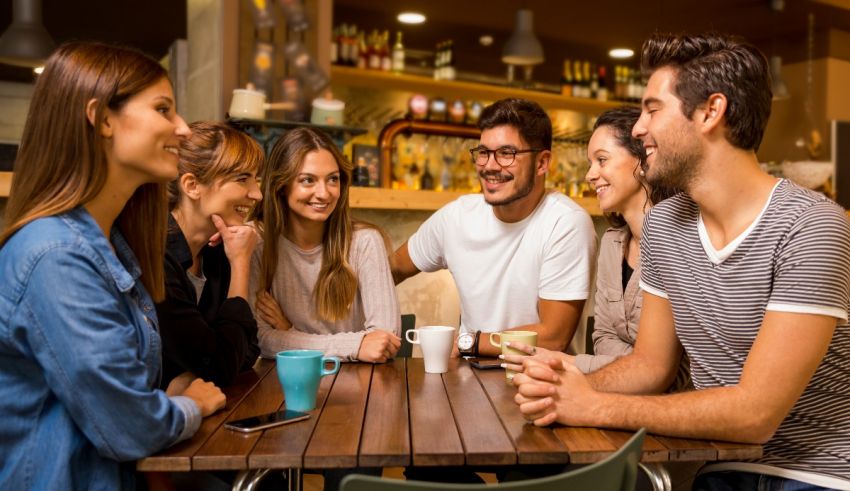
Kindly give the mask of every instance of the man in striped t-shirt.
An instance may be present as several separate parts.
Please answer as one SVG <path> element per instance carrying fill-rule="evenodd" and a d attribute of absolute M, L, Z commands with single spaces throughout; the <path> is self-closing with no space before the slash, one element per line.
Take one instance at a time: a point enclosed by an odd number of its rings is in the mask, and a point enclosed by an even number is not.
<path fill-rule="evenodd" d="M 723 36 L 656 36 L 643 45 L 642 69 L 650 74 L 641 116 L 632 133 L 643 141 L 648 155 L 646 176 L 650 183 L 679 188 L 686 191 L 655 206 L 646 218 L 641 245 L 641 285 L 645 293 L 638 338 L 633 353 L 586 377 L 551 353 L 540 353 L 525 362 L 525 371 L 513 380 L 520 388 L 516 399 L 525 415 L 539 425 L 557 422 L 573 425 L 631 428 L 645 427 L 651 432 L 673 436 L 764 443 L 764 456 L 757 461 L 714 464 L 704 469 L 694 484 L 695 489 L 775 489 L 797 480 L 817 487 L 850 489 L 850 327 L 847 322 L 850 299 L 850 225 L 841 208 L 820 195 L 762 172 L 755 155 L 770 113 L 771 93 L 766 58 L 752 46 Z M 671 382 L 684 349 L 689 356 L 695 392 L 659 395 Z"/>

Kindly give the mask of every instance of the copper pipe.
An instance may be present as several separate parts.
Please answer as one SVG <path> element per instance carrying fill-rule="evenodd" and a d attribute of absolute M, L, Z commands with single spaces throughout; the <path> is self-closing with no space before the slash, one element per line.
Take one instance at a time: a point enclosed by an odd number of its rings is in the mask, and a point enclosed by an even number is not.
<path fill-rule="evenodd" d="M 432 121 L 405 119 L 395 119 L 383 127 L 378 138 L 378 142 L 380 149 L 381 181 L 381 188 L 391 188 L 392 159 L 393 141 L 397 135 L 404 132 L 412 134 L 419 134 L 471 138 L 480 138 L 480 130 L 474 126 Z"/>

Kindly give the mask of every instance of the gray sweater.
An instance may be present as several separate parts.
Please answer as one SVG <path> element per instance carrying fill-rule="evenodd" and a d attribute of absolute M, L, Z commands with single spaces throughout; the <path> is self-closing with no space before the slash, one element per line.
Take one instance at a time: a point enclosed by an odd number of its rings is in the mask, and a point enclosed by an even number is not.
<path fill-rule="evenodd" d="M 314 349 L 323 351 L 326 356 L 338 356 L 344 361 L 356 361 L 362 339 L 369 332 L 380 329 L 400 335 L 400 311 L 384 242 L 379 232 L 368 227 L 354 232 L 348 260 L 358 279 L 358 289 L 347 319 L 333 322 L 317 319 L 312 293 L 322 264 L 322 245 L 306 251 L 301 249 L 284 237 L 280 237 L 278 243 L 278 264 L 271 292 L 293 327 L 288 330 L 277 330 L 263 320 L 256 311 L 255 304 L 263 246 L 259 245 L 254 251 L 251 272 L 250 304 L 255 311 L 258 327 L 258 339 L 262 357 L 272 358 L 280 351 L 294 349 Z"/>

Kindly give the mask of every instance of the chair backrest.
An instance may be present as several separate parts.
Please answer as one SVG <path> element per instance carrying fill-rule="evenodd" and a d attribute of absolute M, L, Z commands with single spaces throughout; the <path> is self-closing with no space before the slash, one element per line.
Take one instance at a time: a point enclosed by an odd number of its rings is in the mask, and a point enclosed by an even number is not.
<path fill-rule="evenodd" d="M 412 344 L 407 340 L 406 335 L 407 331 L 415 328 L 415 323 L 416 319 L 415 314 L 403 314 L 401 317 L 401 344 L 396 356 L 400 358 L 408 358 L 412 356 Z"/>
<path fill-rule="evenodd" d="M 466 491 L 481 490 L 542 491 L 585 490 L 634 491 L 645 430 L 641 428 L 627 443 L 616 452 L 604 460 L 575 470 L 548 477 L 492 485 L 482 484 L 448 484 L 417 481 L 405 481 L 353 474 L 343 479 L 341 491 L 404 491 L 427 490 Z"/>

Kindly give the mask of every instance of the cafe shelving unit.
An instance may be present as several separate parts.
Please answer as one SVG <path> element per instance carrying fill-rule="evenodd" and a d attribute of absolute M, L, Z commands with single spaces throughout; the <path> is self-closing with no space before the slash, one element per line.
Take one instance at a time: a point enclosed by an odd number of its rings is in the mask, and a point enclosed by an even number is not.
<path fill-rule="evenodd" d="M 487 101 L 493 101 L 510 97 L 515 97 L 533 100 L 548 110 L 565 110 L 591 114 L 597 114 L 611 108 L 622 106 L 624 101 L 600 101 L 593 99 L 571 97 L 548 92 L 457 80 L 436 80 L 423 76 L 364 69 L 333 65 L 331 69 L 332 86 L 336 86 L 420 93 L 430 96 L 438 96 L 447 99 L 457 99 Z"/>
<path fill-rule="evenodd" d="M 425 211 L 435 211 L 444 205 L 465 194 L 470 194 L 463 192 L 441 191 L 403 190 L 380 188 L 352 187 L 350 193 L 350 204 L 352 208 L 390 210 Z M 596 197 L 578 197 L 572 199 L 586 210 L 591 216 L 602 216 Z"/>

